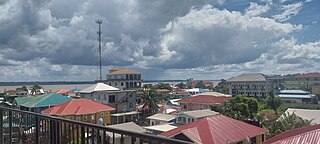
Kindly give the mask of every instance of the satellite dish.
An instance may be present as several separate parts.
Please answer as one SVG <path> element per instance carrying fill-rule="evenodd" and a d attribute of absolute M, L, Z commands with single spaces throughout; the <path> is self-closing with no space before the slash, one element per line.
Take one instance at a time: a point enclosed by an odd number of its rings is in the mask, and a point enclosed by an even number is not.
<path fill-rule="evenodd" d="M 97 122 L 98 125 L 103 125 L 104 123 L 104 122 L 103 118 L 99 118 Z"/>

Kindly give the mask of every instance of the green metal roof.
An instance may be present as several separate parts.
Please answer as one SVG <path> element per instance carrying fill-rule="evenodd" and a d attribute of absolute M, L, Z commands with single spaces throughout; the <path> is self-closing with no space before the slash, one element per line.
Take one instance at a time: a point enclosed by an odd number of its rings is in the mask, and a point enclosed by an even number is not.
<path fill-rule="evenodd" d="M 45 94 L 38 96 L 34 97 L 30 97 L 16 98 L 16 100 L 17 104 L 26 107 L 36 107 L 51 106 L 60 104 L 68 101 L 72 99 L 72 98 L 59 94 L 53 93 L 49 93 L 51 94 Z"/>

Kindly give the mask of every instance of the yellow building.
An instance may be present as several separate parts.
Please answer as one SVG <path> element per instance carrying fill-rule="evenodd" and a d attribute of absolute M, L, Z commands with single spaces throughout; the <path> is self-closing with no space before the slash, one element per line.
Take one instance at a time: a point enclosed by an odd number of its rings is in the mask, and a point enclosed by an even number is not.
<path fill-rule="evenodd" d="M 73 99 L 64 103 L 55 106 L 45 110 L 41 113 L 56 116 L 72 120 L 74 120 L 91 123 L 96 124 L 108 125 L 111 124 L 111 111 L 115 109 L 111 107 L 106 105 L 105 105 L 86 99 L 81 98 L 79 99 Z"/>

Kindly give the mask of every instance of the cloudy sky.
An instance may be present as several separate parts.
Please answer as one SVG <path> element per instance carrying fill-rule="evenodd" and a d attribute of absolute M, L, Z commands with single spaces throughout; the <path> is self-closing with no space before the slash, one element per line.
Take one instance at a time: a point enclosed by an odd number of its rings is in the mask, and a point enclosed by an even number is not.
<path fill-rule="evenodd" d="M 97 60 L 98 44 L 96 19 L 102 19 L 102 59 L 104 79 L 108 69 L 115 67 L 122 67 L 135 69 L 143 72 L 143 78 L 148 80 L 165 79 L 215 79 L 228 78 L 246 72 L 259 72 L 267 74 L 282 74 L 320 71 L 320 0 L 255 0 L 251 1 L 245 0 L 107 0 L 0 0 L 0 81 L 57 81 L 94 80 L 98 77 Z"/>

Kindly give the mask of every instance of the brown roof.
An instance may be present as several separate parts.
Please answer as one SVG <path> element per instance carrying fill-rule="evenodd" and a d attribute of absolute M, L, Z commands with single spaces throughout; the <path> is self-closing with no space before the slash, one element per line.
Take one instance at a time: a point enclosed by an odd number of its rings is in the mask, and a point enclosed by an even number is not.
<path fill-rule="evenodd" d="M 233 77 L 227 80 L 229 82 L 234 82 L 249 81 L 266 81 L 266 79 L 264 75 L 260 73 L 246 73 L 239 75 L 240 76 Z"/>
<path fill-rule="evenodd" d="M 109 74 L 141 74 L 141 73 L 135 70 L 126 69 L 118 68 L 113 68 L 109 70 Z"/>
<path fill-rule="evenodd" d="M 297 75 L 296 78 L 320 78 L 320 73 L 304 73 L 306 74 Z"/>

